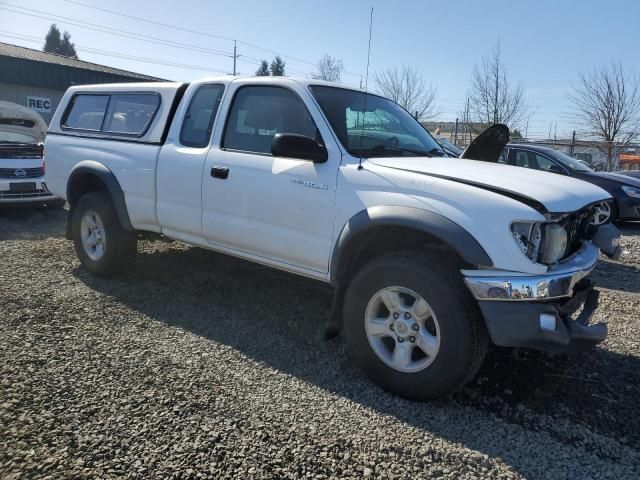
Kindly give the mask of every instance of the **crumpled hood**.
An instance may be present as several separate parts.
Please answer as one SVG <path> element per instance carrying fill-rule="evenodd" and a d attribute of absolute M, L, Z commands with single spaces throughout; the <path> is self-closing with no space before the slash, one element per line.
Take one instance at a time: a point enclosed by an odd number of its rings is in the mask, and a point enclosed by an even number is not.
<path fill-rule="evenodd" d="M 562 175 L 501 164 L 473 160 L 453 158 L 407 157 L 396 157 L 392 158 L 369 158 L 368 161 L 376 165 L 424 175 L 428 175 L 453 181 L 457 181 L 497 192 L 513 198 L 521 197 L 528 204 L 538 202 L 551 213 L 561 213 L 575 211 L 591 203 L 611 198 L 607 192 L 599 187 L 583 181 Z"/>
<path fill-rule="evenodd" d="M 15 133 L 30 136 L 33 140 L 34 144 L 44 143 L 44 139 L 47 131 L 47 124 L 38 113 L 26 107 L 10 102 L 0 101 L 0 131 Z"/>

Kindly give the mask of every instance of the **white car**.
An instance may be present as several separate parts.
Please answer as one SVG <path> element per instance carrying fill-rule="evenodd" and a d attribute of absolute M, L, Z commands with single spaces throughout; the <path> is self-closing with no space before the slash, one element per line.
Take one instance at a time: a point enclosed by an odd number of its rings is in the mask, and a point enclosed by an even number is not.
<path fill-rule="evenodd" d="M 602 189 L 576 179 L 494 163 L 509 138 L 507 127 L 497 125 L 478 137 L 461 158 L 445 158 L 440 146 L 408 112 L 384 97 L 313 80 L 220 77 L 203 79 L 190 84 L 152 83 L 72 87 L 66 92 L 51 122 L 45 146 L 50 190 L 70 203 L 67 232 L 85 269 L 97 275 L 112 275 L 128 266 L 136 252 L 137 231 L 152 232 L 332 284 L 336 288 L 333 312 L 327 312 L 327 336 L 343 331 L 352 357 L 373 380 L 386 389 L 408 398 L 429 399 L 445 395 L 471 379 L 479 368 L 489 341 L 499 345 L 559 351 L 593 345 L 606 338 L 606 324 L 588 325 L 598 299 L 587 276 L 597 263 L 600 249 L 613 256 L 619 251 L 615 227 L 590 225 L 595 205 L 611 197 Z M 585 304 L 576 320 L 570 316 Z"/>
<path fill-rule="evenodd" d="M 0 101 L 0 204 L 31 203 L 60 203 L 59 199 L 50 193 L 46 186 L 44 177 L 45 171 L 43 160 L 43 147 L 47 126 L 41 116 L 36 112 L 25 107 L 9 102 Z"/>

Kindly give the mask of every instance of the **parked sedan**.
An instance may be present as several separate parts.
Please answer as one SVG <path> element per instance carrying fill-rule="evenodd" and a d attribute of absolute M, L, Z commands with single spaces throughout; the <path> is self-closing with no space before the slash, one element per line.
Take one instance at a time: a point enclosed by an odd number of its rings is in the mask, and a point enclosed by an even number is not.
<path fill-rule="evenodd" d="M 622 171 L 615 172 L 622 175 L 631 177 L 640 180 L 640 170 L 626 170 Z"/>
<path fill-rule="evenodd" d="M 500 158 L 501 163 L 550 172 L 574 177 L 596 185 L 610 193 L 614 200 L 612 203 L 604 203 L 598 206 L 599 210 L 595 223 L 603 224 L 613 220 L 640 220 L 640 179 L 635 178 L 617 173 L 596 172 L 581 162 L 559 151 L 547 147 L 525 144 L 507 144 Z"/>
<path fill-rule="evenodd" d="M 0 205 L 10 203 L 51 203 L 60 205 L 61 201 L 54 196 L 48 191 L 44 178 L 43 146 L 47 125 L 39 114 L 25 107 L 9 102 L 0 102 Z"/>

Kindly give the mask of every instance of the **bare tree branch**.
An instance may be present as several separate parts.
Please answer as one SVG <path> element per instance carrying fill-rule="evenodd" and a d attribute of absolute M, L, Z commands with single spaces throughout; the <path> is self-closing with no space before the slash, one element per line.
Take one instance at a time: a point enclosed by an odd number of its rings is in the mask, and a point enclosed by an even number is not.
<path fill-rule="evenodd" d="M 340 82 L 344 67 L 342 60 L 331 56 L 329 54 L 325 54 L 319 61 L 317 65 L 317 73 L 312 74 L 312 78 L 332 82 Z"/>
<path fill-rule="evenodd" d="M 469 99 L 469 118 L 484 128 L 496 123 L 504 123 L 511 129 L 521 128 L 523 123 L 529 115 L 531 108 L 521 84 L 512 85 L 508 78 L 506 69 L 502 61 L 500 42 L 498 41 L 490 56 L 482 58 L 481 63 L 474 66 L 471 84 L 471 91 Z"/>
<path fill-rule="evenodd" d="M 618 156 L 621 151 L 640 135 L 640 80 L 635 73 L 625 74 L 621 63 L 612 64 L 595 68 L 592 72 L 579 74 L 579 83 L 569 95 L 575 111 L 584 126 L 587 135 L 599 141 L 599 149 L 605 157 L 605 170 L 610 171 L 618 168 Z"/>
<path fill-rule="evenodd" d="M 434 102 L 437 91 L 431 84 L 427 84 L 420 73 L 416 70 L 408 66 L 403 66 L 401 70 L 396 67 L 375 73 L 375 79 L 379 92 L 402 106 L 419 120 L 423 120 L 432 119 L 438 116 L 440 112 Z"/>

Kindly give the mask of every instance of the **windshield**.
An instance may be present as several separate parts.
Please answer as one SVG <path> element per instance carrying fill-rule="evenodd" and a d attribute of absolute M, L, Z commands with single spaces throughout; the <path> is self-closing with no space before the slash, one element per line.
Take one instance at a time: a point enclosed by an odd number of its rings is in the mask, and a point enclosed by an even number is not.
<path fill-rule="evenodd" d="M 445 155 L 441 147 L 422 126 L 407 112 L 394 102 L 379 96 L 342 88 L 316 85 L 310 87 L 320 106 L 345 149 L 354 157 L 389 157 L 406 155 L 411 156 L 426 156 Z"/>
<path fill-rule="evenodd" d="M 588 172 L 593 172 L 593 170 L 577 159 L 573 158 L 562 152 L 554 150 L 551 154 L 554 158 L 573 170 L 575 171 Z"/>

